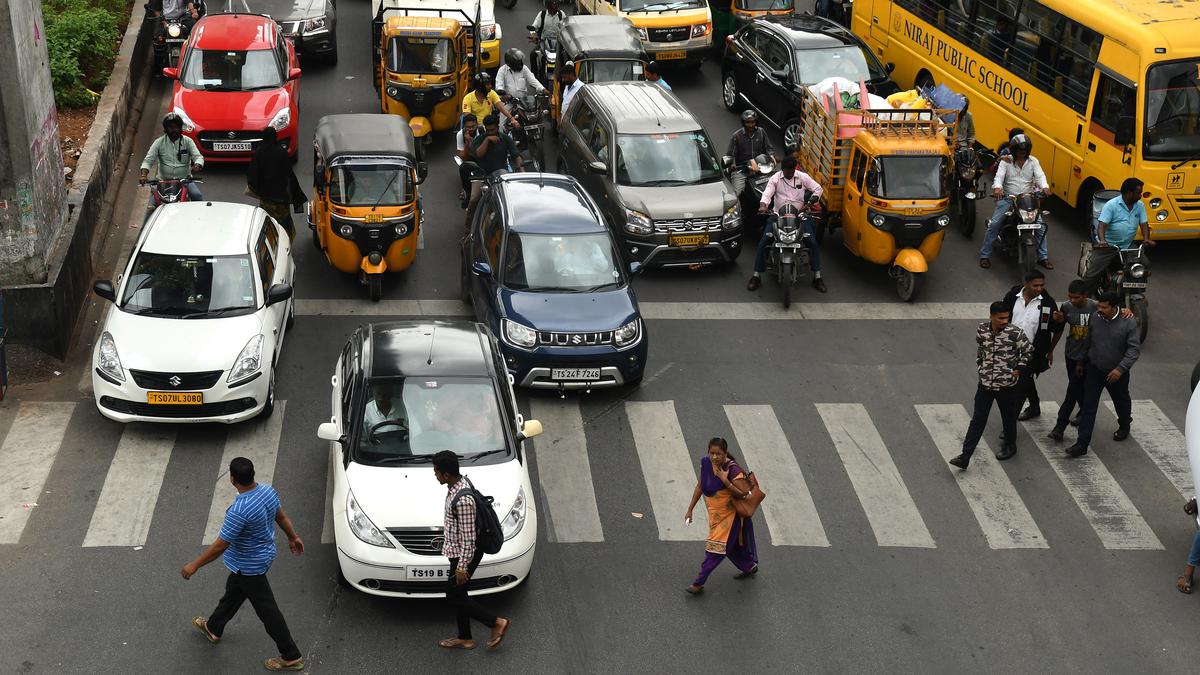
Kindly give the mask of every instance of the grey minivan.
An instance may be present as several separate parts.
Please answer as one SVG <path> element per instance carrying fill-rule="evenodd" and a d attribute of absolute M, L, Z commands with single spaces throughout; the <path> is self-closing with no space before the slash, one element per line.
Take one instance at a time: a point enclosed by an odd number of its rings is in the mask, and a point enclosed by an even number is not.
<path fill-rule="evenodd" d="M 733 261 L 741 251 L 742 222 L 739 203 L 728 178 L 726 165 L 700 123 L 674 94 L 651 82 L 609 82 L 586 85 L 575 94 L 560 123 L 561 155 L 559 170 L 575 177 L 599 205 L 627 260 L 658 267 L 700 266 Z"/>

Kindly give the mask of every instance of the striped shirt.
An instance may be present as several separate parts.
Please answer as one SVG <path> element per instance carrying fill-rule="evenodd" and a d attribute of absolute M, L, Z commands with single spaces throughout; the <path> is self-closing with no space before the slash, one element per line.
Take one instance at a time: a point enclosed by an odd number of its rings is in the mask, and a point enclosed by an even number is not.
<path fill-rule="evenodd" d="M 282 505 L 277 493 L 269 484 L 259 483 L 256 487 L 237 496 L 233 504 L 227 509 L 224 523 L 219 533 L 219 537 L 230 544 L 223 556 L 223 562 L 231 572 L 247 575 L 261 575 L 267 572 L 276 554 L 274 535 L 275 517 Z"/>
<path fill-rule="evenodd" d="M 444 521 L 444 541 L 442 552 L 447 558 L 457 559 L 457 569 L 466 570 L 475 552 L 476 536 L 476 501 L 467 493 L 455 503 L 455 498 L 459 492 L 467 488 L 470 482 L 464 477 L 460 477 L 459 481 L 449 486 L 445 502 Z"/>

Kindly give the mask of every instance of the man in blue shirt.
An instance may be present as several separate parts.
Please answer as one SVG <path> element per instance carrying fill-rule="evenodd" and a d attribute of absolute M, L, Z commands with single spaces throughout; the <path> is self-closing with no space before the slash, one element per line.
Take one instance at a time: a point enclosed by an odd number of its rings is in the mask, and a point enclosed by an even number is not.
<path fill-rule="evenodd" d="M 671 92 L 672 88 L 662 77 L 660 68 L 657 62 L 652 61 L 645 66 L 645 79 Z"/>
<path fill-rule="evenodd" d="M 1151 235 L 1145 208 L 1140 198 L 1144 183 L 1136 178 L 1128 178 L 1122 183 L 1120 195 L 1107 202 L 1101 212 L 1097 229 L 1097 243 L 1090 254 L 1084 280 L 1089 292 L 1099 287 L 1101 275 L 1115 262 L 1119 260 L 1119 250 L 1130 248 L 1140 227 L 1146 247 L 1153 247 L 1156 243 L 1150 239 Z"/>
<path fill-rule="evenodd" d="M 227 510 L 225 520 L 217 538 L 201 555 L 183 567 L 180 575 L 189 580 L 198 569 L 223 555 L 223 562 L 230 572 L 223 596 L 209 618 L 195 617 L 191 623 L 212 643 L 218 643 L 228 621 L 232 619 L 244 601 L 248 599 L 279 650 L 279 656 L 266 659 L 263 665 L 270 671 L 300 671 L 304 669 L 304 661 L 273 595 L 266 574 L 275 556 L 274 525 L 278 524 L 287 536 L 290 550 L 297 556 L 303 553 L 304 545 L 282 507 L 277 493 L 270 485 L 255 483 L 253 463 L 248 458 L 238 457 L 231 461 L 229 471 L 231 482 L 238 492 L 234 502 Z"/>

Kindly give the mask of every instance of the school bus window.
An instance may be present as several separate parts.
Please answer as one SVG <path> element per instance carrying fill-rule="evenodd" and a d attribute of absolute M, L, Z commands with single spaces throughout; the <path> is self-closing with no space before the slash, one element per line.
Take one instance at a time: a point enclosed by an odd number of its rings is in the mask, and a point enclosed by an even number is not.
<path fill-rule="evenodd" d="M 1132 88 L 1101 72 L 1099 79 L 1096 95 L 1092 111 L 1092 133 L 1102 140 L 1122 148 L 1133 140 L 1136 102 L 1136 93 Z"/>
<path fill-rule="evenodd" d="M 1006 65 L 1014 45 L 1015 35 L 1015 25 L 1012 18 L 1016 16 L 1016 4 L 1008 0 L 978 0 L 973 24 L 972 42 L 971 46 L 996 63 Z"/>
<path fill-rule="evenodd" d="M 1167 160 L 1186 160 L 1200 156 L 1200 58 L 1153 65 L 1148 70 L 1146 92 L 1146 131 L 1144 135 L 1144 154 L 1146 159 Z"/>
<path fill-rule="evenodd" d="M 1026 2 L 1022 7 L 1018 23 L 1015 46 L 1010 55 L 1010 69 L 1035 85 L 1041 90 L 1064 101 L 1077 112 L 1083 113 L 1086 108 L 1094 62 L 1091 44 L 1099 44 L 1099 35 L 1037 2 Z"/>

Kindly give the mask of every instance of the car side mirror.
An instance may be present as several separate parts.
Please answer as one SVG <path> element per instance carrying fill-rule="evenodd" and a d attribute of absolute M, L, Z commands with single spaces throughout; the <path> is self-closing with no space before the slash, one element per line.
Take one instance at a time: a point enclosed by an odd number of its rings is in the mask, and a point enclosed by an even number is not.
<path fill-rule="evenodd" d="M 292 297 L 293 293 L 293 289 L 291 285 L 287 283 L 278 283 L 273 285 L 268 289 L 266 297 L 266 305 L 269 306 L 285 301 Z"/>
<path fill-rule="evenodd" d="M 493 272 L 489 263 L 480 261 L 477 261 L 472 264 L 472 270 L 476 275 L 489 278 L 492 276 Z"/>
<path fill-rule="evenodd" d="M 161 70 L 165 78 L 172 79 L 178 79 L 178 69 L 173 67 L 165 67 Z"/>
<path fill-rule="evenodd" d="M 634 261 L 629 264 L 629 270 L 632 275 L 636 275 L 641 273 L 644 268 L 641 262 Z"/>
<path fill-rule="evenodd" d="M 94 291 L 97 296 L 109 301 L 115 303 L 116 299 L 114 286 L 112 282 L 108 280 L 96 280 L 93 286 Z"/>
<path fill-rule="evenodd" d="M 771 76 L 775 79 L 784 82 L 788 81 L 788 71 L 782 70 L 771 70 Z"/>
<path fill-rule="evenodd" d="M 288 80 L 296 80 L 301 77 L 302 71 L 300 68 L 290 68 L 288 75 Z"/>
<path fill-rule="evenodd" d="M 895 68 L 895 64 L 893 62 L 889 62 L 884 65 L 885 71 L 889 74 L 893 72 Z"/>
<path fill-rule="evenodd" d="M 543 430 L 542 424 L 537 420 L 525 420 L 522 425 L 521 429 L 517 435 L 518 442 L 532 438 L 542 434 Z"/>
<path fill-rule="evenodd" d="M 588 164 L 589 170 L 593 173 L 601 175 L 606 175 L 608 172 L 608 168 L 605 162 L 599 161 L 593 161 Z"/>
<path fill-rule="evenodd" d="M 319 439 L 328 441 L 341 443 L 344 440 L 335 423 L 331 422 L 325 422 L 319 425 L 317 431 L 317 435 Z"/>

